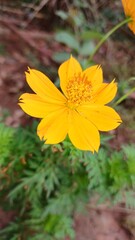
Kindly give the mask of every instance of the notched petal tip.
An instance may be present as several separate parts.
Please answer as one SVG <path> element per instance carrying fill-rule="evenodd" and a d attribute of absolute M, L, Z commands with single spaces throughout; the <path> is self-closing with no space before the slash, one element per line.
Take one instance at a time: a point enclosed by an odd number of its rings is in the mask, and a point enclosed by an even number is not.
<path fill-rule="evenodd" d="M 40 140 L 46 142 L 46 139 L 43 138 L 45 137 L 40 134 L 40 131 L 37 131 L 37 134 Z"/>
<path fill-rule="evenodd" d="M 19 100 L 19 103 L 17 104 L 22 103 L 20 104 L 24 103 L 24 100 L 22 95 L 21 95 L 18 100 Z"/>
<path fill-rule="evenodd" d="M 24 104 L 24 103 L 23 99 L 19 99 L 18 105 L 23 104 Z"/>
<path fill-rule="evenodd" d="M 123 122 L 120 116 L 116 119 L 115 118 L 116 124 L 116 128 Z"/>
<path fill-rule="evenodd" d="M 23 102 L 20 102 L 16 104 L 21 107 L 23 105 L 21 104 L 25 104 Z"/>
<path fill-rule="evenodd" d="M 37 127 L 37 134 L 39 138 L 41 141 L 45 141 L 44 137 L 42 133 L 42 132 L 41 128 L 40 131 Z"/>
<path fill-rule="evenodd" d="M 101 64 L 97 65 L 96 65 L 98 70 L 101 69 L 102 69 L 102 68 Z"/>
<path fill-rule="evenodd" d="M 120 119 L 119 118 L 117 122 L 119 123 L 117 124 L 121 124 L 123 122 L 121 118 Z"/>
<path fill-rule="evenodd" d="M 39 72 L 39 71 L 29 67 L 28 65 L 26 72 L 25 70 L 25 75 L 27 75 L 27 76 L 35 71 Z M 44 75 L 45 75 L 45 74 L 44 73 Z"/>
<path fill-rule="evenodd" d="M 25 70 L 25 75 L 30 74 L 31 69 L 28 65 L 26 72 Z"/>

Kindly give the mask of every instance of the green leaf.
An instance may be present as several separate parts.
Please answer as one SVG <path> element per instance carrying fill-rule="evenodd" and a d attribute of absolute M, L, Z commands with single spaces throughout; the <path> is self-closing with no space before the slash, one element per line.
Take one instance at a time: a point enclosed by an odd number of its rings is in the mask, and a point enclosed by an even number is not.
<path fill-rule="evenodd" d="M 125 155 L 126 155 L 127 160 L 126 163 L 127 161 L 128 170 L 130 175 L 132 174 L 133 176 L 131 177 L 135 177 L 135 149 L 134 145 L 127 145 L 122 147 Z"/>
<path fill-rule="evenodd" d="M 55 40 L 59 42 L 64 44 L 72 49 L 77 51 L 78 53 L 79 49 L 79 44 L 73 34 L 63 31 L 56 33 L 55 38 Z"/>
<path fill-rule="evenodd" d="M 9 155 L 10 153 L 11 143 L 13 140 L 15 130 L 13 128 L 6 126 L 2 123 L 0 123 L 0 165 L 3 165 L 5 163 L 6 159 Z"/>
<path fill-rule="evenodd" d="M 70 54 L 65 52 L 56 52 L 55 54 L 54 52 L 52 59 L 53 57 L 53 60 L 59 63 L 63 62 L 69 58 L 70 56 Z"/>
<path fill-rule="evenodd" d="M 62 20 L 66 20 L 68 18 L 68 14 L 65 12 L 61 10 L 58 10 L 54 13 L 62 19 Z"/>
<path fill-rule="evenodd" d="M 80 55 L 87 56 L 88 56 L 92 53 L 95 46 L 93 42 L 91 41 L 86 41 L 88 42 L 84 42 L 80 49 Z"/>
<path fill-rule="evenodd" d="M 134 195 L 135 193 L 132 191 L 128 191 L 126 192 L 125 193 L 126 203 L 126 207 L 129 208 L 134 208 L 135 210 L 135 200 Z"/>
<path fill-rule="evenodd" d="M 88 31 L 84 31 L 81 36 L 82 39 L 85 40 L 91 40 L 95 39 L 98 40 L 102 39 L 103 35 L 101 33 L 94 31 L 86 30 Z"/>

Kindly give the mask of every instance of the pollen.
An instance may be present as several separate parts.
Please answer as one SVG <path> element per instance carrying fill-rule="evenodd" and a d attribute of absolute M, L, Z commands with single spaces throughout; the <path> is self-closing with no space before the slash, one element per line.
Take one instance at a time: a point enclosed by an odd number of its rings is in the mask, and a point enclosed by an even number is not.
<path fill-rule="evenodd" d="M 92 88 L 90 80 L 89 82 L 86 76 L 84 74 L 83 76 L 79 73 L 78 75 L 74 75 L 72 79 L 69 80 L 67 86 L 66 91 L 69 105 L 70 103 L 72 107 L 73 106 L 76 106 L 81 104 L 82 103 L 86 103 L 84 102 L 90 101 L 90 100 L 92 96 Z"/>

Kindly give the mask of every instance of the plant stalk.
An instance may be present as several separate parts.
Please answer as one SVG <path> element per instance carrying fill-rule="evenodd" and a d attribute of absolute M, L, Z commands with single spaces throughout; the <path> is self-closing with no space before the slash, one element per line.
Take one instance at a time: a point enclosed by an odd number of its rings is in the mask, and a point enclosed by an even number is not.
<path fill-rule="evenodd" d="M 91 54 L 89 59 L 88 60 L 88 61 L 92 61 L 93 58 L 96 53 L 105 41 L 116 31 L 125 24 L 126 24 L 132 21 L 132 19 L 133 18 L 129 17 L 125 19 L 121 22 L 113 27 L 110 31 L 105 34 L 105 35 L 99 42 L 96 46 L 92 54 Z"/>

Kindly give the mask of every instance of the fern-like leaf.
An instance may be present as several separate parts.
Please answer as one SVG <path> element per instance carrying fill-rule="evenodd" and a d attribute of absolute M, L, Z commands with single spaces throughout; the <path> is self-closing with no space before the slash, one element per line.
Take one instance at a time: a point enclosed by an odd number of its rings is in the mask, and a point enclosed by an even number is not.
<path fill-rule="evenodd" d="M 6 158 L 9 156 L 11 143 L 13 140 L 14 133 L 14 129 L 10 127 L 6 126 L 2 123 L 0 123 L 0 166 L 2 166 Z"/>

